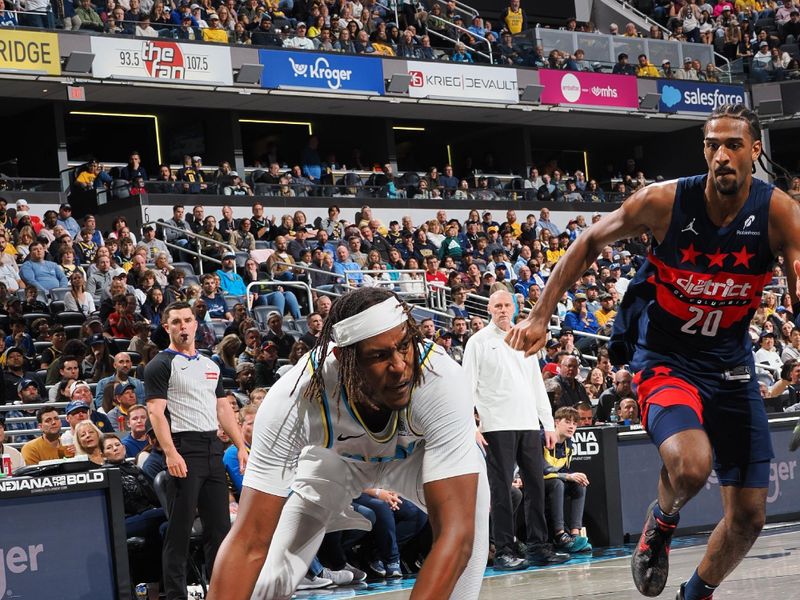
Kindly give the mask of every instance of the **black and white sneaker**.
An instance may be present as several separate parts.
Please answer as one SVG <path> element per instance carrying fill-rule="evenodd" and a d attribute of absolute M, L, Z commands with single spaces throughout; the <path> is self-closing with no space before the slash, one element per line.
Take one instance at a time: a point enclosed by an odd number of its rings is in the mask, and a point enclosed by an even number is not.
<path fill-rule="evenodd" d="M 561 564 L 571 559 L 570 554 L 555 551 L 550 543 L 544 543 L 529 545 L 526 557 L 528 562 L 532 565 L 539 566 L 548 566 Z"/>
<path fill-rule="evenodd" d="M 495 555 L 494 562 L 494 569 L 504 571 L 513 571 L 526 569 L 529 565 L 526 560 L 517 556 L 513 553 L 509 551 L 505 551 Z"/>

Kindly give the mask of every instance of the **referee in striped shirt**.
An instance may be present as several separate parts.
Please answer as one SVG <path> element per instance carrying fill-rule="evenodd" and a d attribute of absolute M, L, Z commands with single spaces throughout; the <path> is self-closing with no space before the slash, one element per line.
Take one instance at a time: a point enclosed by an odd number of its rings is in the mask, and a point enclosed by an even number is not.
<path fill-rule="evenodd" d="M 219 367 L 207 357 L 198 353 L 195 348 L 196 319 L 190 305 L 185 302 L 174 302 L 163 311 L 162 324 L 170 337 L 170 346 L 147 364 L 144 380 L 148 410 L 153 427 L 164 453 L 169 474 L 169 519 L 163 545 L 163 576 L 167 600 L 183 600 L 187 598 L 186 569 L 191 531 L 196 512 L 202 520 L 205 558 L 209 575 L 219 547 L 230 527 L 228 494 L 222 444 L 216 434 L 219 423 L 238 449 L 239 469 L 244 472 L 248 454 L 230 404 L 225 396 Z"/>

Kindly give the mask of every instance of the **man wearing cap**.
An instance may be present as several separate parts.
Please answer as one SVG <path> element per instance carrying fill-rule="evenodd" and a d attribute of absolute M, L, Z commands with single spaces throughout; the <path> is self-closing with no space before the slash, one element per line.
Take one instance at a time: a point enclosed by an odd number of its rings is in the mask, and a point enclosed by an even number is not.
<path fill-rule="evenodd" d="M 684 58 L 683 64 L 683 68 L 676 71 L 675 76 L 676 79 L 689 80 L 699 80 L 698 73 L 694 69 L 692 65 L 692 58 L 688 56 Z"/>
<path fill-rule="evenodd" d="M 600 307 L 594 314 L 594 315 L 599 327 L 604 327 L 611 324 L 616 316 L 617 312 L 615 308 L 615 304 L 612 296 L 609 292 L 604 292 L 598 296 Z"/>
<path fill-rule="evenodd" d="M 129 384 L 133 387 L 137 401 L 137 403 L 144 405 L 145 401 L 145 393 L 143 381 L 129 375 L 133 366 L 130 355 L 126 352 L 118 352 L 114 357 L 114 367 L 115 371 L 114 375 L 103 378 L 98 381 L 95 392 L 94 405 L 97 409 L 102 407 L 106 410 L 110 410 L 110 406 L 113 406 L 114 388 L 119 384 Z"/>
<path fill-rule="evenodd" d="M 178 9 L 171 12 L 170 18 L 173 24 L 180 26 L 182 25 L 185 17 L 188 16 L 191 21 L 191 28 L 199 28 L 199 24 L 194 19 L 191 14 L 191 2 L 188 0 L 181 0 Z"/>
<path fill-rule="evenodd" d="M 247 462 L 247 451 L 230 405 L 223 389 L 220 369 L 214 361 L 195 350 L 196 321 L 190 305 L 184 302 L 174 302 L 165 309 L 162 324 L 169 335 L 171 345 L 148 363 L 145 373 L 145 386 L 149 413 L 155 432 L 164 454 L 169 475 L 168 493 L 172 510 L 163 545 L 163 569 L 166 598 L 172 600 L 187 599 L 186 570 L 188 549 L 192 526 L 198 509 L 203 526 L 207 567 L 210 573 L 219 546 L 230 527 L 227 486 L 224 466 L 222 462 L 223 447 L 216 430 L 221 426 L 238 450 L 239 467 L 242 472 Z"/>
<path fill-rule="evenodd" d="M 312 40 L 306 37 L 306 32 L 307 28 L 305 22 L 299 21 L 295 26 L 295 36 L 288 38 L 283 41 L 283 46 L 287 48 L 310 50 L 314 50 L 314 44 Z"/>
<path fill-rule="evenodd" d="M 587 299 L 586 306 L 588 312 L 594 316 L 599 309 L 601 305 L 599 301 L 599 286 L 595 283 L 590 283 L 589 285 L 585 286 L 584 291 Z"/>
<path fill-rule="evenodd" d="M 20 379 L 17 385 L 17 398 L 14 404 L 19 406 L 20 408 L 4 413 L 7 418 L 22 418 L 27 417 L 32 419 L 37 412 L 24 408 L 25 405 L 36 404 L 40 404 L 44 402 L 40 396 L 37 382 L 32 379 L 24 377 Z M 15 432 L 29 430 L 35 430 L 37 427 L 35 422 L 31 420 L 22 422 L 8 423 L 6 431 Z M 17 435 L 13 436 L 13 442 L 25 442 L 33 439 L 35 435 Z"/>
<path fill-rule="evenodd" d="M 145 247 L 147 250 L 148 262 L 154 262 L 159 253 L 166 253 L 170 261 L 171 261 L 169 250 L 164 241 L 157 239 L 155 229 L 152 225 L 147 225 L 142 230 L 142 237 L 136 247 Z"/>
<path fill-rule="evenodd" d="M 22 379 L 28 379 L 34 381 L 38 388 L 38 392 L 40 396 L 45 397 L 45 388 L 39 376 L 34 372 L 25 370 L 26 362 L 24 351 L 20 347 L 12 346 L 5 351 L 5 369 L 3 373 L 3 377 L 5 385 L 5 403 L 14 401 L 18 396 L 18 391 L 17 386 Z"/>
<path fill-rule="evenodd" d="M 128 422 L 129 432 L 121 441 L 126 450 L 126 458 L 134 458 L 146 447 L 149 442 L 147 434 L 147 428 L 148 424 L 147 419 L 148 412 L 146 406 L 137 404 L 128 409 Z"/>
<path fill-rule="evenodd" d="M 278 400 L 260 405 L 236 521 L 218 556 L 208 599 L 289 598 L 308 568 L 325 532 L 369 527 L 350 508 L 351 498 L 366 488 L 392 489 L 428 511 L 436 538 L 415 583 L 415 594 L 425 598 L 475 600 L 478 596 L 488 549 L 488 491 L 483 463 L 474 440 L 471 408 L 462 401 L 467 388 L 456 364 L 436 345 L 423 343 L 403 307 L 391 292 L 378 288 L 360 288 L 338 299 L 311 369 L 306 370 L 298 383 L 292 376 L 279 380 L 271 393 Z M 348 403 L 348 411 L 321 411 L 318 407 L 327 406 L 329 394 Z M 429 378 L 422 364 L 428 364 L 438 376 Z"/>
<path fill-rule="evenodd" d="M 596 334 L 598 330 L 598 326 L 595 316 L 588 310 L 587 301 L 587 295 L 583 293 L 576 293 L 573 297 L 573 305 L 571 310 L 566 313 L 563 323 L 564 327 L 577 331 Z M 594 342 L 592 338 L 581 336 L 576 344 L 580 350 L 584 351 Z"/>
<path fill-rule="evenodd" d="M 70 286 L 62 268 L 54 262 L 45 260 L 45 249 L 43 244 L 38 241 L 33 241 L 29 247 L 29 257 L 20 267 L 19 271 L 21 279 L 29 286 L 33 286 L 46 292 L 58 287 L 64 288 Z"/>
<path fill-rule="evenodd" d="M 515 308 L 511 294 L 501 291 L 490 295 L 488 308 L 492 318 L 487 326 L 470 337 L 465 347 L 463 364 L 471 385 L 471 396 L 480 420 L 481 441 L 486 448 L 488 475 L 492 501 L 491 506 L 493 537 L 497 550 L 494 561 L 495 569 L 516 570 L 525 568 L 531 563 L 539 565 L 558 564 L 568 559 L 568 555 L 557 554 L 547 542 L 547 527 L 544 516 L 544 490 L 540 426 L 545 428 L 544 438 L 548 447 L 553 447 L 555 438 L 553 417 L 537 360 L 512 350 L 502 339 L 510 329 Z M 527 537 L 524 551 L 514 543 L 514 522 L 510 491 L 515 462 L 519 467 L 526 494 L 524 505 Z"/>
<path fill-rule="evenodd" d="M 77 400 L 69 402 L 65 410 L 65 416 L 69 429 L 61 434 L 60 443 L 67 448 L 74 447 L 74 431 L 77 424 L 89 418 L 89 408 L 82 402 Z"/>
<path fill-rule="evenodd" d="M 222 25 L 219 17 L 216 12 L 212 12 L 207 15 L 209 27 L 202 29 L 203 40 L 207 42 L 222 43 L 227 44 L 229 40 L 228 32 Z"/>
<path fill-rule="evenodd" d="M 115 432 L 123 432 L 127 431 L 127 420 L 129 409 L 136 405 L 137 401 L 135 389 L 134 385 L 129 381 L 124 383 L 118 383 L 114 389 L 114 408 L 109 411 L 107 415 Z"/>
<path fill-rule="evenodd" d="M 77 238 L 80 231 L 80 226 L 77 221 L 73 218 L 71 205 L 67 203 L 64 203 L 60 205 L 57 223 L 65 229 L 73 240 Z"/>
<path fill-rule="evenodd" d="M 98 428 L 103 433 L 110 433 L 114 431 L 112 424 L 107 415 L 92 409 L 93 401 L 90 385 L 82 380 L 76 380 L 68 389 L 68 394 L 71 401 L 75 401 L 83 403 L 89 410 L 89 418 Z"/>
<path fill-rule="evenodd" d="M 270 46 L 279 47 L 283 45 L 280 35 L 273 29 L 273 22 L 272 17 L 268 14 L 264 14 L 261 19 L 258 29 L 252 32 L 251 41 L 254 46 Z"/>
<path fill-rule="evenodd" d="M 245 297 L 247 293 L 247 288 L 241 276 L 235 271 L 236 263 L 236 254 L 228 251 L 222 254 L 222 266 L 216 272 L 220 279 L 220 289 L 225 294 Z"/>
<path fill-rule="evenodd" d="M 172 11 L 173 16 L 178 15 L 180 27 L 176 31 L 178 40 L 188 40 L 193 41 L 198 40 L 202 40 L 202 33 L 198 26 L 194 26 L 194 19 L 190 11 L 182 14 L 178 11 Z"/>

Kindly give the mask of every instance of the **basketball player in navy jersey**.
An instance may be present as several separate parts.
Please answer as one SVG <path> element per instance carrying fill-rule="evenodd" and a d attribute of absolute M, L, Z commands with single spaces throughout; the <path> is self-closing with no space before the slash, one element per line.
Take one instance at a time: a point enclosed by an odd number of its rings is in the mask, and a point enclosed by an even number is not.
<path fill-rule="evenodd" d="M 689 600 L 708 599 L 748 552 L 763 527 L 772 450 L 765 409 L 756 382 L 748 326 L 761 297 L 776 255 L 781 253 L 793 268 L 788 270 L 789 288 L 798 293 L 800 270 L 800 206 L 785 193 L 751 175 L 763 147 L 757 115 L 745 107 L 727 105 L 716 108 L 704 125 L 703 148 L 708 174 L 651 185 L 630 197 L 621 207 L 588 229 L 559 261 L 529 318 L 515 327 L 506 339 L 513 347 L 533 354 L 544 345 L 551 314 L 563 292 L 592 264 L 605 244 L 651 231 L 655 241 L 650 256 L 629 286 L 611 341 L 618 340 L 635 376 L 643 424 L 663 459 L 657 499 L 649 509 L 641 538 L 632 558 L 633 577 L 638 590 L 646 596 L 660 595 L 667 581 L 669 547 L 681 507 L 702 489 L 713 467 L 720 481 L 724 516 L 710 537 L 705 555 L 690 580 L 682 584 L 676 598 Z"/>

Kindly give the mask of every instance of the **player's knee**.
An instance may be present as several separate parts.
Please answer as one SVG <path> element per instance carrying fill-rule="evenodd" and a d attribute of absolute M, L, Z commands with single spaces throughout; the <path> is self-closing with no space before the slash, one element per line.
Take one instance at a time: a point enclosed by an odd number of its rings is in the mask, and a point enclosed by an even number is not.
<path fill-rule="evenodd" d="M 754 540 L 757 538 L 763 528 L 766 519 L 765 508 L 762 506 L 756 506 L 744 505 L 730 508 L 725 515 L 726 522 L 729 528 L 736 533 L 746 538 Z"/>
<path fill-rule="evenodd" d="M 674 488 L 680 492 L 687 493 L 694 495 L 702 489 L 706 483 L 711 472 L 712 465 L 710 459 L 706 460 L 702 457 L 697 456 L 689 458 L 684 457 L 675 462 L 669 470 L 670 480 Z"/>

